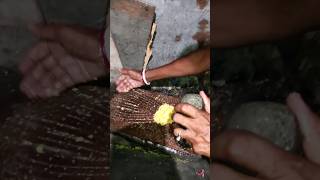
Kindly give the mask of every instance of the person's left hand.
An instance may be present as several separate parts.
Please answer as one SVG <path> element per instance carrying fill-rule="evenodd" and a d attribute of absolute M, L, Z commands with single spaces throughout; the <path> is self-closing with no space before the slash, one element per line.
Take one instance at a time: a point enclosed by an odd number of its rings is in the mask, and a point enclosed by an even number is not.
<path fill-rule="evenodd" d="M 180 104 L 176 105 L 175 109 L 176 113 L 173 118 L 175 122 L 185 127 L 187 129 L 177 128 L 173 131 L 175 135 L 185 139 L 192 144 L 193 151 L 197 154 L 206 156 L 210 158 L 210 100 L 202 90 L 200 94 L 204 101 L 205 107 L 205 111 L 200 110 L 191 105 L 187 104 Z"/>
<path fill-rule="evenodd" d="M 30 28 L 31 32 L 41 40 L 27 52 L 25 57 L 19 66 L 21 72 L 23 77 L 20 87 L 22 92 L 26 94 L 30 98 L 44 98 L 58 95 L 62 91 L 74 85 L 96 79 L 98 77 L 107 74 L 107 70 L 104 64 L 104 60 L 100 49 L 99 36 L 99 31 L 82 27 L 73 26 L 61 24 L 52 24 L 48 25 L 38 25 Z"/>

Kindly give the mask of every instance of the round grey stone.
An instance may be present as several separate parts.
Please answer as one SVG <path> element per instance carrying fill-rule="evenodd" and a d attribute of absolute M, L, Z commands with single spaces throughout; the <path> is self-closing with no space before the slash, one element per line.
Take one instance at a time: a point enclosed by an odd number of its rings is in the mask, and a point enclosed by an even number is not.
<path fill-rule="evenodd" d="M 288 110 L 286 106 L 282 104 L 270 102 L 253 102 L 251 103 L 243 104 L 236 110 L 226 124 L 226 129 L 235 129 L 246 130 L 263 137 L 269 140 L 278 146 L 288 151 L 297 151 L 300 146 L 300 141 L 298 128 L 294 117 L 292 113 Z"/>
<path fill-rule="evenodd" d="M 203 107 L 204 102 L 203 101 L 202 97 L 198 94 L 185 94 L 182 99 L 181 102 L 184 103 L 192 105 L 197 108 L 200 109 L 204 108 Z"/>

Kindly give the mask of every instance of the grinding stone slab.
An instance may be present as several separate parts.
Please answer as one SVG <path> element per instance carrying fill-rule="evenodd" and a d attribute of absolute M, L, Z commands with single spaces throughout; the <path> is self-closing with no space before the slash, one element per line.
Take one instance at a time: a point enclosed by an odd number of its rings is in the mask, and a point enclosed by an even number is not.
<path fill-rule="evenodd" d="M 274 143 L 276 145 L 288 151 L 297 151 L 301 145 L 300 136 L 297 124 L 293 115 L 288 109 L 285 105 L 277 103 L 269 102 L 252 102 L 250 103 L 243 104 L 238 108 L 237 108 L 228 122 L 227 121 L 226 128 L 229 129 L 237 129 L 246 130 L 263 137 Z"/>
<path fill-rule="evenodd" d="M 111 0 L 110 21 L 110 30 L 117 49 L 119 53 L 122 64 L 125 67 L 140 70 L 142 69 L 145 53 L 150 35 L 152 25 L 155 15 L 155 7 L 145 4 L 135 0 Z"/>
<path fill-rule="evenodd" d="M 110 106 L 111 112 L 110 116 L 111 126 L 111 132 L 120 132 L 133 137 L 137 137 L 144 140 L 150 141 L 153 143 L 158 144 L 177 150 L 182 153 L 188 154 L 193 153 L 190 149 L 186 150 L 182 148 L 176 143 L 174 134 L 173 133 L 173 129 L 178 125 L 173 124 L 166 126 L 161 126 L 153 122 L 153 114 L 157 111 L 158 107 L 164 103 L 166 103 L 174 106 L 180 102 L 180 98 L 175 97 L 171 96 L 167 96 L 161 93 L 157 92 L 148 91 L 140 89 L 136 89 L 126 93 L 116 94 L 111 100 Z"/>
<path fill-rule="evenodd" d="M 45 20 L 49 23 L 59 23 L 74 24 L 101 29 L 105 24 L 105 20 L 107 12 L 108 6 L 108 0 L 89 0 L 91 1 L 85 0 L 39 0 L 38 2 L 43 14 Z"/>
<path fill-rule="evenodd" d="M 92 86 L 82 86 L 68 91 L 57 97 L 25 103 L 15 105 L 13 114 L 4 119 L 0 128 L 0 179 L 15 179 L 19 178 L 43 180 L 60 179 L 69 180 L 105 180 L 109 173 L 109 139 L 108 116 L 109 112 L 108 101 L 109 100 L 108 93 L 105 88 Z"/>

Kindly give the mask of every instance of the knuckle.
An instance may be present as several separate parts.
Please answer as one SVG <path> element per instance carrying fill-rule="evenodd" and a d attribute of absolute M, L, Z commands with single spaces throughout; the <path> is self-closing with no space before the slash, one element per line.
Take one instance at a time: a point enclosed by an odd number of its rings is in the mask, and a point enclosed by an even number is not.
<path fill-rule="evenodd" d="M 180 107 L 183 112 L 188 111 L 188 105 L 186 104 L 181 104 Z"/>

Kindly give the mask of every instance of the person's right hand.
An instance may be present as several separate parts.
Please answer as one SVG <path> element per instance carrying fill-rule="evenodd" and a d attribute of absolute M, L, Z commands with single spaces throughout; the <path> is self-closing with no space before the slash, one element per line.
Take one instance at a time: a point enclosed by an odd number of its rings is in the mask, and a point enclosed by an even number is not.
<path fill-rule="evenodd" d="M 117 80 L 116 82 L 116 86 L 117 86 L 116 90 L 121 93 L 122 92 L 127 92 L 131 90 L 132 89 L 140 87 L 144 85 L 144 82 L 141 73 L 137 71 L 130 69 L 128 69 L 124 68 L 120 70 L 121 75 L 120 76 Z"/>
<path fill-rule="evenodd" d="M 214 139 L 212 144 L 213 150 L 213 157 L 218 160 L 231 162 L 252 171 L 258 175 L 254 177 L 245 175 L 220 163 L 213 163 L 211 171 L 211 179 L 236 180 L 316 180 L 320 179 L 320 142 L 320 117 L 313 113 L 303 100 L 300 95 L 296 93 L 293 93 L 288 96 L 287 101 L 288 107 L 295 115 L 303 137 L 303 146 L 305 157 L 295 155 L 281 149 L 265 139 L 251 133 L 245 131 L 233 130 L 226 131 Z"/>

